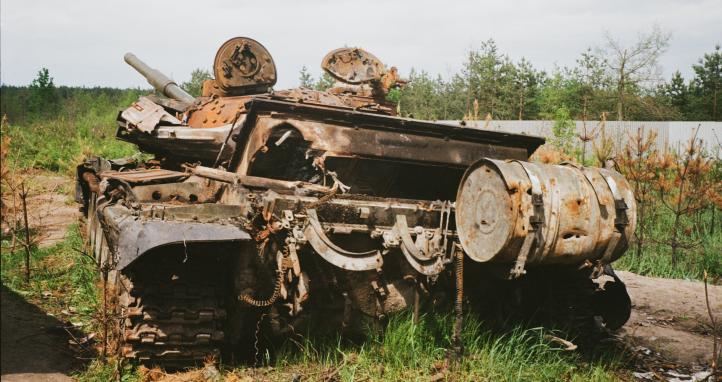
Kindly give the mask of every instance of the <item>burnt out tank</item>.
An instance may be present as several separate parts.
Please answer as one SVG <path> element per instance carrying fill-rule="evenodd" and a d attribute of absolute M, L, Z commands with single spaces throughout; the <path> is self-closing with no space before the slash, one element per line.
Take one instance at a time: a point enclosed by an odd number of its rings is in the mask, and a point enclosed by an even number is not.
<path fill-rule="evenodd" d="M 359 48 L 336 49 L 323 58 L 322 67 L 338 82 L 325 92 L 304 88 L 275 91 L 276 69 L 270 53 L 255 40 L 239 37 L 223 43 L 214 60 L 214 79 L 204 82 L 202 96 L 193 98 L 168 78 L 129 53 L 125 57 L 163 96 L 145 95 L 118 115 L 117 138 L 134 144 L 155 158 L 144 161 L 91 158 L 78 167 L 77 197 L 87 213 L 87 231 L 94 255 L 117 303 L 120 354 L 142 362 L 189 365 L 211 357 L 252 355 L 260 337 L 281 340 L 312 329 L 351 334 L 365 321 L 382 321 L 390 314 L 412 308 L 416 311 L 455 304 L 491 319 L 542 317 L 555 323 L 597 322 L 613 330 L 625 324 L 630 312 L 629 296 L 609 265 L 625 252 L 636 222 L 635 202 L 626 179 L 610 169 L 531 163 L 528 158 L 545 140 L 539 137 L 482 130 L 399 117 L 394 104 L 385 100 L 389 89 L 404 85 L 394 68 L 387 69 L 375 56 Z"/>

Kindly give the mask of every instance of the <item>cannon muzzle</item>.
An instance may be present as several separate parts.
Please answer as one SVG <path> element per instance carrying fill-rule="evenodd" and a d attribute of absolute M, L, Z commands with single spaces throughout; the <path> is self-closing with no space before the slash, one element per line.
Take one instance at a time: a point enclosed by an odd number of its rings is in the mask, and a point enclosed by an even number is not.
<path fill-rule="evenodd" d="M 175 82 L 159 71 L 150 67 L 131 53 L 125 53 L 124 60 L 137 71 L 146 78 L 149 83 L 157 90 L 167 97 L 183 102 L 190 103 L 194 102 L 195 98 L 178 86 Z"/>

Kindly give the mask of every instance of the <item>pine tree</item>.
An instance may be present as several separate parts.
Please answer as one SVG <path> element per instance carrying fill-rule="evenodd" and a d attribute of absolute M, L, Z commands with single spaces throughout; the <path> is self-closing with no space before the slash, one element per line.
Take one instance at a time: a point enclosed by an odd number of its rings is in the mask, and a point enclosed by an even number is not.
<path fill-rule="evenodd" d="M 689 112 L 689 89 L 684 80 L 680 72 L 676 71 L 673 75 L 669 83 L 662 86 L 663 93 L 667 98 L 671 106 L 675 107 L 678 111 L 684 115 Z"/>
<path fill-rule="evenodd" d="M 204 69 L 196 68 L 191 72 L 191 76 L 190 81 L 184 82 L 179 86 L 191 95 L 195 97 L 199 97 L 202 92 L 203 84 L 206 80 L 213 79 L 209 71 Z"/>
<path fill-rule="evenodd" d="M 692 83 L 693 91 L 695 93 L 698 110 L 705 120 L 722 121 L 722 115 L 720 108 L 720 93 L 722 90 L 722 51 L 720 51 L 720 45 L 717 45 L 714 52 L 707 54 L 700 60 L 698 65 L 693 65 L 695 76 Z"/>
<path fill-rule="evenodd" d="M 322 91 L 328 90 L 330 88 L 335 84 L 336 80 L 336 79 L 332 77 L 329 73 L 324 71 L 320 78 L 318 80 L 313 87 L 317 90 Z"/>
<path fill-rule="evenodd" d="M 514 78 L 513 77 L 514 104 L 516 111 L 516 117 L 520 120 L 529 119 L 534 117 L 538 111 L 537 106 L 535 102 L 536 96 L 539 90 L 539 86 L 542 81 L 544 76 L 544 72 L 539 72 L 534 68 L 530 62 L 523 58 L 516 65 L 513 72 Z"/>
<path fill-rule="evenodd" d="M 309 88 L 314 88 L 315 85 L 313 77 L 309 72 L 307 67 L 304 65 L 301 69 L 299 73 L 299 85 L 300 87 Z"/>
<path fill-rule="evenodd" d="M 31 83 L 29 87 L 30 93 L 28 104 L 28 109 L 33 113 L 46 115 L 51 114 L 57 110 L 58 102 L 58 98 L 53 77 L 51 77 L 47 68 L 44 67 L 39 70 L 36 78 Z"/>

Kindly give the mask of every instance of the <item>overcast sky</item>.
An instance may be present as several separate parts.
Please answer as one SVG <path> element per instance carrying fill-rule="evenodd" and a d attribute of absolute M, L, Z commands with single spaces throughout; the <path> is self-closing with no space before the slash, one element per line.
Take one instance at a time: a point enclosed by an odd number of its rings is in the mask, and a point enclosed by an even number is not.
<path fill-rule="evenodd" d="M 265 45 L 273 56 L 279 72 L 277 89 L 297 86 L 299 69 L 305 64 L 317 77 L 321 59 L 329 50 L 343 46 L 360 46 L 373 53 L 388 65 L 396 65 L 404 76 L 412 67 L 447 77 L 459 70 L 467 52 L 492 37 L 503 52 L 515 60 L 526 57 L 538 68 L 550 70 L 556 65 L 570 65 L 587 47 L 601 44 L 605 30 L 623 41 L 632 42 L 639 32 L 649 30 L 655 23 L 672 34 L 670 48 L 661 60 L 665 77 L 678 69 L 689 78 L 691 65 L 722 40 L 722 0 L 616 0 L 594 1 L 569 0 L 525 1 L 418 1 L 322 0 L 288 1 L 258 0 L 173 1 L 47 0 L 0 0 L 0 79 L 4 84 L 21 85 L 30 83 L 41 67 L 48 67 L 57 85 L 132 87 L 148 87 L 146 82 L 122 61 L 123 54 L 128 51 L 180 82 L 187 79 L 193 68 L 210 69 L 217 47 L 233 36 L 250 36 Z"/>

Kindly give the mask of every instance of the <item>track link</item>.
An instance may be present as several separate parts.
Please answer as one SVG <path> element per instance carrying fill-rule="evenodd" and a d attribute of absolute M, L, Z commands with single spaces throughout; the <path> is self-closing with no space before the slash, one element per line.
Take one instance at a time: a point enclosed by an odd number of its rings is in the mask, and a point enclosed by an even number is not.
<path fill-rule="evenodd" d="M 145 277 L 120 275 L 119 305 L 121 312 L 120 332 L 122 336 L 121 353 L 124 358 L 148 364 L 160 364 L 166 366 L 190 366 L 220 356 L 220 348 L 224 338 L 223 325 L 227 314 L 223 307 L 222 291 L 220 283 L 201 277 L 178 277 L 172 274 L 165 278 L 156 272 L 153 276 L 144 271 Z"/>

